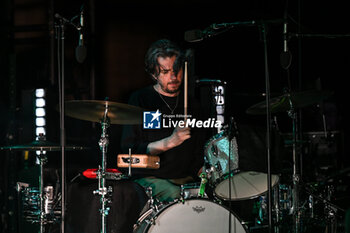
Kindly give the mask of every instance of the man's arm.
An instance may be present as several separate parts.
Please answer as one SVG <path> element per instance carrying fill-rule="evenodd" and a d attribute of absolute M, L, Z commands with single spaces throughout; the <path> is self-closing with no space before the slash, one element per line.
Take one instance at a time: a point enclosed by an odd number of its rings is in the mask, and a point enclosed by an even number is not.
<path fill-rule="evenodd" d="M 156 155 L 162 153 L 182 144 L 183 142 L 191 137 L 190 132 L 190 128 L 186 127 L 183 128 L 177 127 L 170 136 L 154 142 L 149 143 L 147 146 L 147 154 Z"/>

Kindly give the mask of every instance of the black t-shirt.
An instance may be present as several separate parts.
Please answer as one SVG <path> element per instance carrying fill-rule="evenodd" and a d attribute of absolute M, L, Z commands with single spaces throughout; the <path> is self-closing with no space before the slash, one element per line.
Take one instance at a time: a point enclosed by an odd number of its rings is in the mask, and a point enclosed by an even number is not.
<path fill-rule="evenodd" d="M 158 110 L 162 114 L 160 118 L 161 129 L 145 129 L 143 125 L 124 125 L 121 141 L 121 147 L 122 153 L 128 153 L 130 147 L 132 154 L 147 154 L 147 145 L 152 142 L 162 139 L 171 135 L 175 127 L 171 122 L 175 122 L 184 119 L 184 96 L 182 91 L 178 97 L 173 97 L 161 96 L 151 85 L 135 92 L 130 96 L 129 105 L 139 106 L 147 111 L 152 111 L 156 112 Z M 132 175 L 136 177 L 145 176 L 153 176 L 170 179 L 175 178 L 183 178 L 188 176 L 197 177 L 198 170 L 203 166 L 204 160 L 204 153 L 205 133 L 206 129 L 193 127 L 191 130 L 191 138 L 186 140 L 180 145 L 163 153 L 159 154 L 160 160 L 160 169 L 142 169 L 136 168 L 132 170 Z M 193 99 L 189 99 L 188 115 L 192 118 L 200 119 L 201 117 L 199 105 Z"/>

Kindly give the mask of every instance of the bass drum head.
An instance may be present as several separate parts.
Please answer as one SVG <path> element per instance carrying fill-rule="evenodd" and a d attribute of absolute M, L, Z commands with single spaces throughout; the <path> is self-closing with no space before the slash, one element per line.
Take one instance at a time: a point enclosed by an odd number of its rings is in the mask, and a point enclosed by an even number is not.
<path fill-rule="evenodd" d="M 154 223 L 148 223 L 147 227 L 141 232 L 148 233 L 181 233 L 185 232 L 198 233 L 247 233 L 245 227 L 241 224 L 239 219 L 225 207 L 206 199 L 191 199 L 183 201 L 185 203 L 179 202 L 171 204 L 159 212 L 155 217 Z M 229 231 L 229 226 L 232 229 Z"/>
<path fill-rule="evenodd" d="M 254 198 L 259 196 L 263 194 L 268 191 L 267 179 L 267 175 L 268 174 L 254 171 L 249 171 L 245 172 L 242 172 L 235 174 L 230 178 L 225 179 L 216 186 L 214 191 L 217 198 L 224 200 L 244 200 Z M 278 175 L 271 175 L 271 179 L 272 187 L 278 183 L 279 177 Z M 229 191 L 231 187 L 231 194 Z"/>

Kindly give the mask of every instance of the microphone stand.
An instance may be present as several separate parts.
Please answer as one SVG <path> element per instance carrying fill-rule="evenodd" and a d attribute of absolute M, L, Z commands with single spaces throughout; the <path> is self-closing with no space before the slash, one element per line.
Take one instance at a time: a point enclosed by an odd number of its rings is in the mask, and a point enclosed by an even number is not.
<path fill-rule="evenodd" d="M 55 25 L 56 29 L 57 38 L 57 56 L 58 74 L 59 96 L 60 123 L 60 133 L 61 155 L 61 164 L 62 168 L 61 175 L 61 233 L 65 233 L 65 225 L 66 191 L 66 176 L 65 145 L 65 123 L 64 119 L 65 113 L 65 70 L 64 66 L 65 56 L 65 48 L 64 44 L 65 34 L 65 25 L 68 24 L 73 25 L 77 30 L 78 26 L 72 23 L 72 20 L 69 20 L 56 13 L 54 17 L 58 19 L 58 25 Z"/>
<path fill-rule="evenodd" d="M 65 109 L 64 104 L 64 73 L 64 43 L 65 35 L 64 33 L 65 29 L 65 25 L 68 20 L 65 19 L 56 14 L 56 18 L 59 18 L 59 25 L 55 27 L 57 27 L 57 47 L 58 55 L 57 53 L 58 65 L 58 73 L 59 95 L 59 99 L 60 121 L 60 132 L 61 154 L 61 168 L 62 166 L 61 175 L 61 233 L 65 233 L 65 223 L 66 191 L 66 186 L 65 155 L 65 137 L 64 114 L 65 116 L 64 109 Z"/>
<path fill-rule="evenodd" d="M 257 21 L 237 22 L 230 23 L 214 24 L 209 27 L 206 31 L 205 29 L 204 38 L 207 38 L 218 34 L 216 33 L 212 33 L 212 30 L 223 29 L 230 29 L 236 26 L 253 26 L 257 25 L 261 31 L 263 39 L 264 53 L 265 78 L 266 98 L 266 111 L 267 119 L 266 117 L 267 137 L 266 141 L 267 153 L 267 174 L 268 180 L 267 178 L 268 192 L 268 218 L 269 226 L 268 224 L 269 232 L 270 233 L 272 232 L 272 203 L 271 170 L 270 146 L 271 144 L 271 124 L 270 101 L 270 85 L 269 76 L 267 47 L 266 34 L 266 24 L 279 24 L 284 21 L 277 19 L 279 20 L 261 20 Z"/>
<path fill-rule="evenodd" d="M 266 124 L 267 132 L 266 136 L 267 158 L 267 172 L 268 198 L 267 197 L 268 204 L 268 220 L 269 226 L 268 224 L 269 233 L 273 232 L 272 231 L 272 201 L 271 172 L 271 168 L 270 164 L 271 164 L 270 148 L 271 142 L 270 143 L 271 137 L 271 122 L 270 101 L 270 85 L 268 63 L 267 45 L 266 34 L 266 26 L 263 22 L 258 28 L 261 30 L 262 34 L 264 50 L 264 60 L 265 72 L 266 104 Z"/>

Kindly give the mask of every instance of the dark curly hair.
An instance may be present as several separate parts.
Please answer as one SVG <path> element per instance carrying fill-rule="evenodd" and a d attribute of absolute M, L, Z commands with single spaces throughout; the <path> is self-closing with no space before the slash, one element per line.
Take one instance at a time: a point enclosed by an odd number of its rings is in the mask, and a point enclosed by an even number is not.
<path fill-rule="evenodd" d="M 171 41 L 167 39 L 162 39 L 152 43 L 145 56 L 145 69 L 147 73 L 151 75 L 152 78 L 157 77 L 160 73 L 160 69 L 158 61 L 158 57 L 169 57 L 176 56 L 176 59 L 173 68 L 175 74 L 177 74 L 180 70 L 184 62 L 185 58 L 184 52 L 178 45 Z"/>

